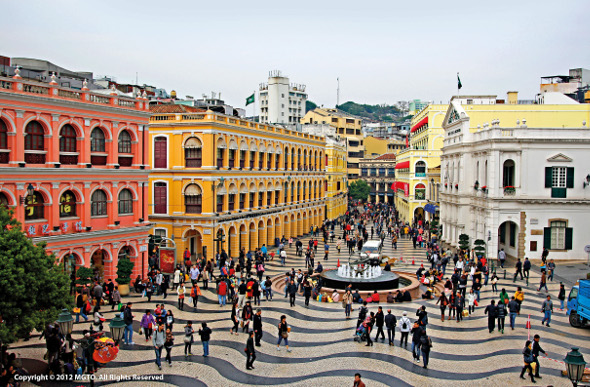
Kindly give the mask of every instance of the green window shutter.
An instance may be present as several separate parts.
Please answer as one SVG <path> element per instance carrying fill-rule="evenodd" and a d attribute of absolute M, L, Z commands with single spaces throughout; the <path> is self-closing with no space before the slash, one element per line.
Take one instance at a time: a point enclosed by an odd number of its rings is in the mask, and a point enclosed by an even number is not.
<path fill-rule="evenodd" d="M 553 187 L 551 190 L 551 197 L 556 198 L 566 198 L 567 196 L 567 189 L 565 188 L 559 188 Z"/>
<path fill-rule="evenodd" d="M 574 168 L 572 167 L 568 167 L 567 170 L 566 187 L 569 188 L 574 188 Z"/>
<path fill-rule="evenodd" d="M 551 188 L 552 186 L 553 168 L 551 167 L 546 167 L 545 170 L 545 188 Z"/>
<path fill-rule="evenodd" d="M 544 240 L 543 247 L 548 249 L 549 251 L 551 248 L 551 227 L 545 227 L 544 230 Z"/>
<path fill-rule="evenodd" d="M 565 248 L 566 250 L 570 250 L 572 249 L 573 241 L 573 228 L 569 227 L 568 226 L 565 230 Z"/>

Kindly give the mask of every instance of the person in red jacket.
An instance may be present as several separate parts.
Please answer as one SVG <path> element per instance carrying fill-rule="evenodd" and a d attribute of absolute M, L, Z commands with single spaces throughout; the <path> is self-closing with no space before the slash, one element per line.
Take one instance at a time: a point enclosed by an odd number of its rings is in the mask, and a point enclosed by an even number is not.
<path fill-rule="evenodd" d="M 225 306 L 226 302 L 227 290 L 228 290 L 227 285 L 227 281 L 226 283 L 225 279 L 220 279 L 217 285 L 217 290 L 218 298 L 220 306 L 221 307 Z"/>

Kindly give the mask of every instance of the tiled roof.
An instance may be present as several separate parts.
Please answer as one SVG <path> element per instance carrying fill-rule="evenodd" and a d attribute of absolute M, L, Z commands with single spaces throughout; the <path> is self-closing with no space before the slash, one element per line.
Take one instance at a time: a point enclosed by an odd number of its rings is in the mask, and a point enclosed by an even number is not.
<path fill-rule="evenodd" d="M 203 109 L 197 108 L 189 106 L 177 104 L 161 104 L 155 105 L 150 106 L 150 112 L 155 113 L 187 113 L 202 112 L 206 111 Z"/>
<path fill-rule="evenodd" d="M 386 153 L 376 158 L 375 160 L 394 160 L 396 159 L 396 155 L 393 153 Z"/>

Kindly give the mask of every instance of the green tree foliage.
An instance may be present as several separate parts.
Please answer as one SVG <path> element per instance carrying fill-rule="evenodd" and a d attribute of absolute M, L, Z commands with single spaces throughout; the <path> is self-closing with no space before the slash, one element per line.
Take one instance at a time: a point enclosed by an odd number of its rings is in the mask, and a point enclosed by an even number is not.
<path fill-rule="evenodd" d="M 349 184 L 349 196 L 356 200 L 366 200 L 369 196 L 370 190 L 370 186 L 363 180 L 358 179 Z"/>
<path fill-rule="evenodd" d="M 465 250 L 467 250 L 469 247 L 470 246 L 469 237 L 467 234 L 460 234 L 459 237 L 459 245 L 460 249 Z"/>
<path fill-rule="evenodd" d="M 134 263 L 130 261 L 129 256 L 124 256 L 118 260 L 117 269 L 117 284 L 129 284 L 131 279 L 131 275 L 134 267 Z"/>
<path fill-rule="evenodd" d="M 93 283 L 93 269 L 84 267 L 80 267 L 76 272 L 76 278 L 77 276 L 76 283 L 77 287 L 83 288 L 87 285 L 92 285 Z"/>
<path fill-rule="evenodd" d="M 350 114 L 378 121 L 391 121 L 398 118 L 399 110 L 397 107 L 389 105 L 378 105 L 358 104 L 351 101 L 345 103 L 336 107 Z"/>
<path fill-rule="evenodd" d="M 479 256 L 484 256 L 485 254 L 485 241 L 481 239 L 478 239 L 474 241 L 474 247 L 473 249 L 476 255 Z"/>
<path fill-rule="evenodd" d="M 314 102 L 307 100 L 306 101 L 305 112 L 307 112 L 316 108 L 317 108 L 317 104 L 314 103 Z"/>
<path fill-rule="evenodd" d="M 55 256 L 46 254 L 44 241 L 35 246 L 30 239 L 21 231 L 21 224 L 12 218 L 12 212 L 0 205 L 0 295 L 0 341 L 10 343 L 28 336 L 33 329 L 42 330 L 48 323 L 55 322 L 62 308 L 71 308 L 72 298 L 69 294 L 69 278 L 63 271 L 63 266 L 55 265 Z"/>
<path fill-rule="evenodd" d="M 438 235 L 439 231 L 439 222 L 436 220 L 432 220 L 430 224 L 430 229 L 431 235 Z"/>

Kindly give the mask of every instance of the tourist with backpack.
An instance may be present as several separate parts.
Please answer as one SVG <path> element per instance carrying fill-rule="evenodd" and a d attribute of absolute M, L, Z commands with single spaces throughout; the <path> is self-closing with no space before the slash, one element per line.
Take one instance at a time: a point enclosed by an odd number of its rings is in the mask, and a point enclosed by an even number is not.
<path fill-rule="evenodd" d="M 407 316 L 407 312 L 404 311 L 401 318 L 400 319 L 399 323 L 401 336 L 400 343 L 400 348 L 403 344 L 404 348 L 407 348 L 408 338 L 409 333 L 411 329 L 411 323 L 408 317 Z"/>
<path fill-rule="evenodd" d="M 423 362 L 423 368 L 426 369 L 428 368 L 429 358 L 430 353 L 432 346 L 432 342 L 430 336 L 428 336 L 425 331 L 424 333 L 420 339 L 420 349 L 422 354 Z"/>
<path fill-rule="evenodd" d="M 394 346 L 395 333 L 395 328 L 397 324 L 397 320 L 395 316 L 391 313 L 391 309 L 386 310 L 388 313 L 384 318 L 385 325 L 388 333 L 388 338 L 389 344 L 390 346 Z"/>

